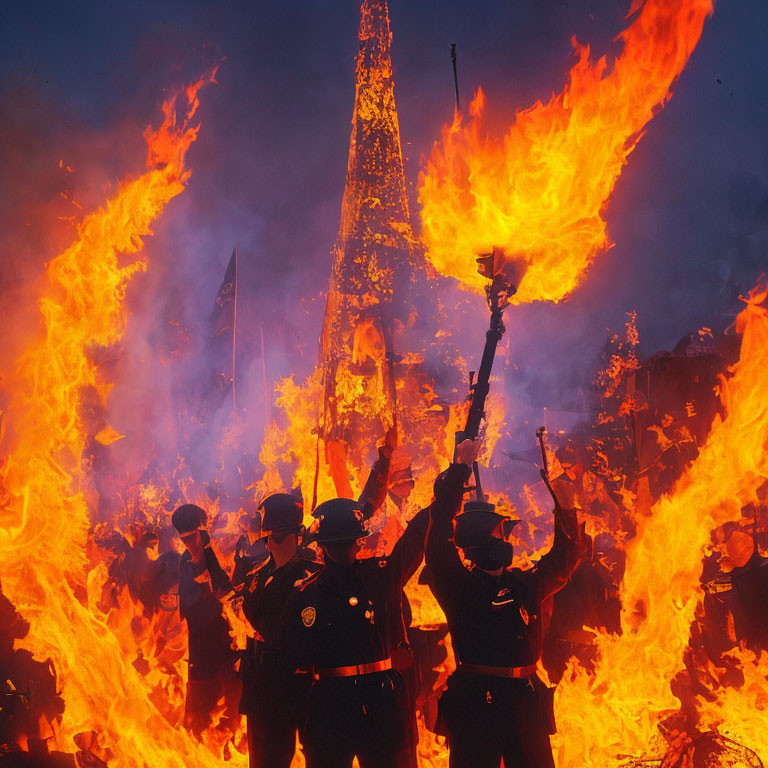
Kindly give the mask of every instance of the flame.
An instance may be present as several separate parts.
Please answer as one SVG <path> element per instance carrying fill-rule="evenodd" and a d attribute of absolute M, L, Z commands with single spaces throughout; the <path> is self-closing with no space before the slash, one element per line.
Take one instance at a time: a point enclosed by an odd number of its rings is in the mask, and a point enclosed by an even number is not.
<path fill-rule="evenodd" d="M 154 222 L 171 199 L 182 192 L 191 172 L 185 168 L 185 154 L 197 137 L 198 127 L 191 123 L 198 106 L 198 91 L 214 73 L 169 98 L 163 105 L 164 120 L 158 130 L 147 129 L 144 135 L 148 146 L 147 169 L 141 176 L 123 181 L 105 206 L 83 217 L 73 244 L 48 264 L 40 302 L 43 332 L 17 362 L 9 415 L 8 455 L 0 479 L 8 502 L 0 511 L 0 557 L 3 590 L 32 625 L 24 644 L 39 658 L 52 657 L 67 708 L 56 737 L 58 749 L 72 752 L 74 735 L 98 731 L 100 748 L 122 767 L 152 765 L 181 766 L 213 764 L 213 754 L 165 721 L 150 700 L 152 686 L 126 660 L 118 638 L 93 600 L 93 573 L 86 584 L 86 547 L 90 523 L 82 458 L 89 436 L 79 411 L 81 394 L 86 388 L 96 392 L 105 405 L 109 387 L 89 353 L 93 348 L 115 344 L 123 334 L 126 320 L 124 303 L 128 281 L 147 264 L 138 254 Z M 100 433 L 96 438 L 108 441 L 117 434 Z"/>
<path fill-rule="evenodd" d="M 430 261 L 439 272 L 458 279 L 464 288 L 482 292 L 485 280 L 475 272 L 474 256 L 499 246 L 523 273 L 513 302 L 560 301 L 573 291 L 598 253 L 611 245 L 602 214 L 615 183 L 648 122 L 670 97 L 670 87 L 680 74 L 700 38 L 705 18 L 713 12 L 712 0 L 634 0 L 629 15 L 639 11 L 633 22 L 618 38 L 623 50 L 611 61 L 605 56 L 591 63 L 590 48 L 573 42 L 578 59 L 562 92 L 519 113 L 504 136 L 488 137 L 484 128 L 485 95 L 480 89 L 470 107 L 470 121 L 457 114 L 452 125 L 445 127 L 420 178 L 423 236 Z"/>
<path fill-rule="evenodd" d="M 669 684 L 683 667 L 683 655 L 689 643 L 691 623 L 702 596 L 700 585 L 701 563 L 713 529 L 728 521 L 739 520 L 743 506 L 757 499 L 757 491 L 768 476 L 768 406 L 763 395 L 768 387 L 768 310 L 763 306 L 768 290 L 754 291 L 737 321 L 737 330 L 743 334 L 740 359 L 720 386 L 727 417 L 716 416 L 709 435 L 697 458 L 678 482 L 673 493 L 658 500 L 647 517 L 639 519 L 637 536 L 628 542 L 626 570 L 622 587 L 622 636 L 598 635 L 599 660 L 594 676 L 572 663 L 557 692 L 555 708 L 560 730 L 555 740 L 558 768 L 610 765 L 620 756 L 663 755 L 667 748 L 658 727 L 666 717 L 678 711 L 680 705 Z M 767 759 L 768 744 L 763 721 L 768 684 L 754 664 L 744 664 L 747 681 L 741 689 L 722 689 L 716 702 L 699 701 L 703 725 L 720 724 L 722 731 L 745 735 L 747 745 Z"/>

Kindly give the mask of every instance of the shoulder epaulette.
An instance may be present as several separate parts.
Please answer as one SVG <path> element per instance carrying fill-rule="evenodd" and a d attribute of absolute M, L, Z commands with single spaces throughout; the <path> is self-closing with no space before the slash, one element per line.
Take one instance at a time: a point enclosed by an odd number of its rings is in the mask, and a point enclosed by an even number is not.
<path fill-rule="evenodd" d="M 305 589 L 316 580 L 322 572 L 323 568 L 321 568 L 308 576 L 299 583 L 298 587 L 299 591 L 303 591 Z"/>

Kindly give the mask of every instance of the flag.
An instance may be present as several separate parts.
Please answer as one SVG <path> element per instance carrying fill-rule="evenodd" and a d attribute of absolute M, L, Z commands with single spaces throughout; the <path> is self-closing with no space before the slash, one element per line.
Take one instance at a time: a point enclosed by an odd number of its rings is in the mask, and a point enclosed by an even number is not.
<path fill-rule="evenodd" d="M 216 337 L 233 332 L 235 322 L 236 310 L 237 278 L 237 246 L 234 247 L 224 278 L 219 289 L 209 323 L 210 335 Z"/>

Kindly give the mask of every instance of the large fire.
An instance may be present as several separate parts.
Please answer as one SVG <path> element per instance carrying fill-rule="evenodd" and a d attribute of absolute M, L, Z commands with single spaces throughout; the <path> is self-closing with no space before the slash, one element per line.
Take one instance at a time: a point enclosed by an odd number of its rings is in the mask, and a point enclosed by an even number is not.
<path fill-rule="evenodd" d="M 628 542 L 626 568 L 621 589 L 622 635 L 598 635 L 599 662 L 593 674 L 573 663 L 558 689 L 556 712 L 559 723 L 557 766 L 606 766 L 626 756 L 639 759 L 655 755 L 660 761 L 668 749 L 660 725 L 681 708 L 671 683 L 684 666 L 684 653 L 689 643 L 695 612 L 703 597 L 700 581 L 703 561 L 712 531 L 727 521 L 739 521 L 743 507 L 757 500 L 757 492 L 768 474 L 768 411 L 764 396 L 768 383 L 768 311 L 763 305 L 768 294 L 765 289 L 753 292 L 736 325 L 743 335 L 740 359 L 722 383 L 721 393 L 726 411 L 726 418 L 716 417 L 707 440 L 694 463 L 678 481 L 673 493 L 658 500 L 648 516 L 637 516 L 637 535 Z M 764 674 L 744 655 L 745 685 L 717 688 L 711 698 L 699 695 L 695 704 L 702 718 L 685 724 L 688 729 L 712 727 L 750 747 L 765 759 L 768 749 L 763 721 L 768 687 Z"/>
<path fill-rule="evenodd" d="M 31 625 L 21 645 L 55 667 L 65 710 L 41 736 L 62 752 L 84 752 L 83 764 L 126 766 L 246 765 L 242 723 L 227 724 L 219 701 L 210 727 L 195 736 L 182 728 L 187 640 L 176 609 L 150 613 L 126 583 L 111 582 L 106 542 L 116 532 L 137 549 L 147 532 L 141 515 L 167 523 L 174 495 L 206 505 L 210 518 L 224 523 L 212 532 L 221 562 L 231 561 L 235 521 L 221 510 L 223 497 L 203 496 L 205 478 L 155 475 L 130 490 L 135 509 L 97 525 L 96 471 L 86 462 L 90 445 L 117 446 L 122 437 L 105 418 L 114 382 L 99 363 L 98 350 L 118 344 L 127 325 L 126 291 L 132 277 L 147 266 L 140 252 L 154 222 L 190 179 L 185 155 L 197 137 L 198 92 L 213 73 L 167 99 L 160 128 L 147 130 L 147 171 L 122 182 L 105 206 L 83 217 L 74 243 L 47 265 L 40 296 L 41 328 L 7 382 L 12 398 L 0 426 L 0 575 L 2 591 Z M 593 621 L 556 640 L 571 643 L 555 698 L 558 733 L 553 739 L 557 768 L 655 765 L 661 768 L 716 765 L 693 751 L 734 743 L 732 766 L 768 759 L 768 738 L 762 722 L 768 705 L 768 659 L 758 646 L 739 637 L 731 614 L 724 622 L 727 644 L 719 653 L 706 653 L 705 565 L 722 553 L 728 535 L 737 554 L 752 553 L 748 532 L 768 496 L 768 288 L 754 289 L 735 325 L 742 337 L 740 359 L 719 378 L 719 399 L 697 432 L 691 424 L 698 413 L 693 400 L 682 403 L 682 416 L 653 411 L 638 374 L 636 313 L 630 313 L 625 338 L 598 379 L 604 408 L 593 425 L 637 433 L 661 452 L 678 442 L 693 445 L 672 481 L 650 485 L 651 462 L 633 475 L 608 439 L 592 439 L 589 468 L 560 433 L 549 459 L 554 483 L 581 512 L 592 535 L 609 537 L 623 567 L 615 572 L 616 623 Z M 279 417 L 267 427 L 260 457 L 264 471 L 242 497 L 244 518 L 264 493 L 298 487 L 306 504 L 361 491 L 374 447 L 393 426 L 397 444 L 385 508 L 372 519 L 385 552 L 414 510 L 429 502 L 433 478 L 451 459 L 453 434 L 464 426 L 468 404 L 461 397 L 468 367 L 424 303 L 436 281 L 422 263 L 423 251 L 411 229 L 394 93 L 388 10 L 385 0 L 363 0 L 350 160 L 318 366 L 302 386 L 289 377 L 277 385 Z M 483 289 L 473 261 L 477 253 L 500 247 L 521 276 L 515 302 L 562 301 L 577 287 L 595 257 L 610 244 L 603 213 L 627 158 L 694 51 L 712 0 L 635 0 L 615 58 L 591 62 L 589 48 L 577 45 L 578 60 L 562 93 L 517 114 L 505 137 L 494 141 L 483 130 L 484 95 L 479 91 L 467 118 L 459 114 L 435 147 L 420 183 L 424 240 L 433 267 L 473 290 Z M 419 693 L 419 765 L 434 768 L 448 766 L 448 746 L 425 727 L 438 693 L 454 665 L 444 618 L 427 587 L 414 579 L 409 586 L 419 672 L 428 682 Z M 551 540 L 550 504 L 541 482 L 521 493 L 516 546 L 519 565 L 529 567 Z M 501 436 L 505 407 L 496 382 L 486 407 L 486 460 Z M 224 612 L 238 649 L 252 632 L 234 601 L 225 600 Z M 450 386 L 440 393 L 428 362 L 436 347 Z M 723 558 L 712 589 L 733 588 Z M 400 302 L 401 281 L 425 291 Z M 492 498 L 514 507 L 503 487 Z M 148 468 L 130 467 L 132 478 Z"/>
<path fill-rule="evenodd" d="M 440 273 L 456 278 L 465 287 L 482 292 L 484 282 L 474 269 L 474 255 L 501 247 L 521 276 L 514 302 L 560 301 L 574 290 L 597 255 L 610 245 L 603 214 L 614 185 L 649 121 L 670 97 L 670 88 L 684 67 L 699 40 L 705 19 L 713 10 L 712 0 L 635 0 L 627 15 L 636 17 L 618 39 L 621 50 L 612 60 L 605 56 L 591 62 L 589 47 L 574 43 L 578 59 L 562 92 L 517 113 L 507 132 L 500 137 L 489 136 L 484 125 L 485 95 L 480 89 L 470 107 L 470 120 L 457 112 L 453 124 L 444 129 L 441 141 L 435 144 L 420 183 L 421 219 L 429 260 Z"/>
<path fill-rule="evenodd" d="M 138 255 L 153 223 L 171 199 L 182 192 L 191 172 L 185 168 L 185 157 L 199 130 L 192 122 L 198 106 L 198 91 L 212 74 L 169 98 L 163 105 L 164 120 L 158 130 L 147 129 L 147 172 L 123 182 L 104 207 L 87 215 L 79 225 L 76 242 L 49 263 L 39 304 L 43 322 L 40 337 L 19 359 L 14 376 L 6 459 L 2 466 L 3 505 L 0 518 L 0 536 L 2 589 L 32 625 L 25 644 L 39 659 L 52 658 L 66 707 L 54 739 L 59 750 L 74 751 L 73 737 L 93 731 L 99 735 L 88 746 L 95 755 L 121 766 L 165 765 L 176 766 L 203 765 L 214 760 L 211 752 L 168 723 L 151 701 L 151 684 L 132 666 L 125 650 L 136 642 L 130 637 L 120 640 L 97 605 L 91 584 L 100 572 L 88 572 L 87 547 L 90 522 L 88 474 L 82 460 L 89 435 L 81 413 L 84 391 L 95 391 L 104 404 L 113 382 L 104 379 L 92 357 L 92 351 L 118 342 L 126 324 L 124 301 L 128 282 L 146 263 Z"/>

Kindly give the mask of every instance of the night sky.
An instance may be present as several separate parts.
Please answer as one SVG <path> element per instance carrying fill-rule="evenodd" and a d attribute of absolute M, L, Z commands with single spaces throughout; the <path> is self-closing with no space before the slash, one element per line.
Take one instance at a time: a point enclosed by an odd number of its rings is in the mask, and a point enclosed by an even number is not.
<path fill-rule="evenodd" d="M 193 173 L 187 190 L 167 207 L 148 244 L 150 271 L 135 280 L 129 297 L 135 318 L 126 337 L 126 366 L 149 360 L 169 318 L 178 319 L 194 337 L 205 325 L 234 242 L 240 245 L 245 331 L 266 324 L 269 377 L 309 371 L 315 360 L 320 319 L 343 191 L 353 99 L 358 7 L 356 0 L 298 0 L 137 2 L 4 2 L 0 11 L 0 178 L 0 311 L 17 321 L 0 357 L 5 366 L 33 324 L 34 282 L 46 262 L 73 239 L 73 224 L 59 219 L 78 213 L 63 191 L 88 209 L 100 203 L 123 175 L 140 173 L 146 155 L 141 131 L 159 120 L 159 104 L 168 89 L 190 80 L 221 59 L 218 83 L 201 91 L 200 137 L 187 158 Z M 516 396 L 535 389 L 562 400 L 562 382 L 588 380 L 608 328 L 621 330 L 627 310 L 637 309 L 642 352 L 672 347 L 682 335 L 703 325 L 725 329 L 738 309 L 737 294 L 748 290 L 768 264 L 768 70 L 765 51 L 768 5 L 764 0 L 720 0 L 667 108 L 652 121 L 619 181 L 606 216 L 615 247 L 598 259 L 588 278 L 567 304 L 511 310 L 508 320 L 513 347 L 527 375 Z M 604 53 L 623 26 L 628 4 L 614 0 L 390 0 L 397 103 L 409 185 L 415 185 L 421 159 L 453 113 L 453 87 L 448 48 L 457 43 L 462 97 L 466 102 L 478 84 L 486 90 L 491 117 L 508 122 L 515 110 L 560 90 L 572 61 L 571 35 Z M 478 353 L 485 316 L 479 301 L 469 323 Z"/>

